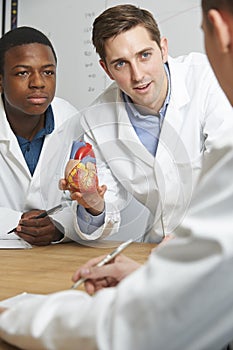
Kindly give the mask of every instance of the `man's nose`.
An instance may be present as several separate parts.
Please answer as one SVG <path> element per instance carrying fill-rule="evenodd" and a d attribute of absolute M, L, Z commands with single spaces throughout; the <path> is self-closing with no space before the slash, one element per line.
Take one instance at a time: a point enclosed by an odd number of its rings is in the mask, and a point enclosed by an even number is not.
<path fill-rule="evenodd" d="M 131 64 L 131 72 L 132 80 L 138 82 L 143 80 L 143 73 L 141 69 L 139 64 L 138 63 L 135 63 Z"/>
<path fill-rule="evenodd" d="M 30 77 L 29 82 L 29 86 L 32 88 L 43 88 L 45 85 L 44 79 L 43 75 L 40 74 L 40 72 L 34 72 Z"/>

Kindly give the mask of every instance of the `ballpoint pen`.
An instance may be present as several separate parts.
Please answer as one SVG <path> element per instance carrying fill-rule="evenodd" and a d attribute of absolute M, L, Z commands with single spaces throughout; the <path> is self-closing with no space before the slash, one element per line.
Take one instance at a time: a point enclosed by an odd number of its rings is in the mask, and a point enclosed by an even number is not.
<path fill-rule="evenodd" d="M 64 206 L 61 204 L 58 205 L 48 210 L 43 212 L 37 216 L 34 217 L 34 219 L 38 219 L 46 217 L 48 215 L 53 214 L 62 208 Z M 16 231 L 17 227 L 14 228 L 8 232 L 6 233 L 9 234 L 13 232 Z"/>
<path fill-rule="evenodd" d="M 111 260 L 119 254 L 127 247 L 133 242 L 133 239 L 130 239 L 125 242 L 124 242 L 117 247 L 117 248 L 107 255 L 96 265 L 94 266 L 100 267 L 111 261 Z M 89 278 L 81 278 L 71 286 L 71 289 L 74 289 L 78 287 L 88 279 Z"/>

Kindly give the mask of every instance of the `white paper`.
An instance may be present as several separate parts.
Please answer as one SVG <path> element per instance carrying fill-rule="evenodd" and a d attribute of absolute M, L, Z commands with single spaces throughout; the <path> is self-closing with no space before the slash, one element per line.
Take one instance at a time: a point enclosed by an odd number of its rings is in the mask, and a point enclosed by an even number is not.
<path fill-rule="evenodd" d="M 27 242 L 16 235 L 17 234 L 11 233 L 10 234 L 4 233 L 0 233 L 0 249 L 25 249 L 32 248 L 32 246 Z"/>
<path fill-rule="evenodd" d="M 0 249 L 28 249 L 33 247 L 27 242 L 21 239 L 0 239 Z"/>

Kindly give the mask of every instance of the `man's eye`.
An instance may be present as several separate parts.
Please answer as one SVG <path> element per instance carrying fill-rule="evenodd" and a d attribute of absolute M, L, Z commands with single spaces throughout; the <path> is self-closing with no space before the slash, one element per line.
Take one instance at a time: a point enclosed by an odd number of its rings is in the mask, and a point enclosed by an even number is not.
<path fill-rule="evenodd" d="M 124 66 L 125 62 L 123 61 L 121 61 L 117 63 L 116 66 L 118 68 L 120 68 Z"/>
<path fill-rule="evenodd" d="M 55 73 L 55 72 L 51 70 L 48 70 L 44 71 L 44 74 L 47 75 L 54 75 Z"/>
<path fill-rule="evenodd" d="M 25 76 L 29 73 L 26 71 L 21 71 L 15 74 L 18 76 Z"/>
<path fill-rule="evenodd" d="M 151 54 L 149 52 L 145 52 L 143 53 L 142 54 L 143 59 L 144 58 L 148 58 Z"/>

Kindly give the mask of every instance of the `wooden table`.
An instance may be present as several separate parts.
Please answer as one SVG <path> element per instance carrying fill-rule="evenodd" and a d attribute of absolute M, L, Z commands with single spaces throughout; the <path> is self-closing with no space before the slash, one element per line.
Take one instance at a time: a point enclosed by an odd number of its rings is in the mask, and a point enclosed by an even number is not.
<path fill-rule="evenodd" d="M 75 270 L 91 258 L 107 254 L 117 246 L 121 242 L 106 241 L 100 245 L 95 246 L 97 247 L 81 245 L 73 242 L 46 246 L 44 247 L 33 247 L 32 249 L 20 250 L 0 250 L 2 266 L 0 276 L 0 300 L 8 298 L 24 292 L 40 294 L 45 294 L 67 289 L 71 288 L 72 282 L 71 277 Z M 142 243 L 133 243 L 123 251 L 127 256 L 132 258 L 141 263 L 145 262 L 152 249 L 155 245 Z M 10 350 L 16 349 L 0 340 L 0 350 Z"/>

